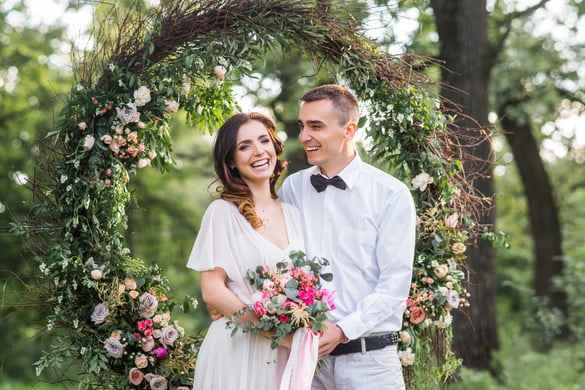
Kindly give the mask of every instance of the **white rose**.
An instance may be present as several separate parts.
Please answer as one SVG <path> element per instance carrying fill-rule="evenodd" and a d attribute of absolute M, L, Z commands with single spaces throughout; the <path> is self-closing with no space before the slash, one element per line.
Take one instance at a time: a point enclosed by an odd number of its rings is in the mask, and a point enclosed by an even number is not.
<path fill-rule="evenodd" d="M 82 122 L 78 123 L 78 126 L 80 130 L 84 130 L 88 127 L 87 126 L 86 122 Z"/>
<path fill-rule="evenodd" d="M 403 367 L 404 366 L 409 366 L 413 364 L 414 362 L 415 356 L 416 355 L 411 352 L 411 348 L 407 348 L 405 351 L 401 351 L 398 353 L 400 361 Z"/>
<path fill-rule="evenodd" d="M 134 91 L 134 99 L 137 107 L 138 106 L 143 106 L 151 101 L 151 98 L 150 91 L 147 87 L 141 86 L 140 88 Z"/>
<path fill-rule="evenodd" d="M 147 356 L 143 354 L 139 354 L 135 359 L 135 365 L 139 368 L 143 368 L 147 367 L 148 363 L 148 358 Z"/>
<path fill-rule="evenodd" d="M 409 332 L 407 331 L 402 331 L 398 334 L 400 335 L 400 340 L 402 344 L 409 344 L 412 340 L 412 338 Z"/>
<path fill-rule="evenodd" d="M 174 101 L 168 100 L 165 101 L 166 110 L 167 112 L 171 112 L 172 113 L 177 112 L 179 107 L 179 103 L 173 100 Z"/>
<path fill-rule="evenodd" d="M 106 134 L 107 135 L 102 136 L 100 139 L 103 143 L 108 145 L 112 143 L 113 139 L 111 136 Z"/>
<path fill-rule="evenodd" d="M 92 148 L 95 142 L 95 137 L 91 135 L 86 135 L 86 136 L 84 140 L 83 148 L 88 150 Z"/>
<path fill-rule="evenodd" d="M 224 79 L 226 73 L 226 69 L 222 66 L 220 65 L 218 65 L 214 67 L 213 70 L 217 78 L 221 80 L 222 79 Z"/>
<path fill-rule="evenodd" d="M 415 189 L 419 189 L 421 191 L 425 191 L 426 187 L 430 184 L 434 182 L 434 180 L 428 173 L 424 172 L 418 175 L 414 178 L 413 178 L 411 182 L 413 186 Z"/>
<path fill-rule="evenodd" d="M 137 163 L 137 167 L 140 168 L 144 168 L 150 165 L 151 160 L 147 158 L 142 158 L 144 159 L 139 159 Z"/>

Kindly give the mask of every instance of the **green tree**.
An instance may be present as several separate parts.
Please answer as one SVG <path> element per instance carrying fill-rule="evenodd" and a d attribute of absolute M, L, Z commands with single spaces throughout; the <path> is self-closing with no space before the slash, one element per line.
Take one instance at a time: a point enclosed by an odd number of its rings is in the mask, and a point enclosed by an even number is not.
<path fill-rule="evenodd" d="M 11 24 L 10 20 L 27 19 L 27 13 L 23 3 L 19 1 L 11 10 L 0 4 L 0 205 L 0 240 L 3 288 L 2 303 L 17 304 L 0 308 L 0 343 L 4 346 L 0 352 L 0 363 L 4 375 L 23 378 L 35 376 L 30 363 L 40 354 L 39 343 L 27 341 L 35 336 L 38 318 L 36 314 L 28 310 L 25 292 L 34 263 L 30 254 L 22 250 L 22 243 L 10 233 L 10 223 L 24 219 L 28 213 L 31 199 L 27 184 L 34 174 L 33 159 L 42 157 L 34 146 L 36 140 L 52 129 L 53 120 L 61 102 L 60 95 L 71 86 L 71 73 L 57 68 L 53 62 L 57 60 L 64 40 L 64 28 L 57 26 L 23 26 Z"/>
<path fill-rule="evenodd" d="M 584 7 L 581 2 L 566 1 L 567 7 L 563 15 L 573 15 L 568 21 L 559 15 L 557 25 L 565 24 L 571 33 L 566 41 L 561 42 L 553 36 L 554 28 L 535 34 L 539 13 L 543 14 L 551 2 L 544 0 L 525 8 L 513 1 L 468 1 L 425 0 L 421 1 L 402 1 L 388 8 L 391 15 L 398 18 L 415 9 L 419 24 L 405 50 L 418 54 L 434 56 L 441 61 L 440 78 L 443 84 L 442 94 L 461 109 L 465 115 L 477 121 L 476 126 L 489 126 L 488 116 L 493 110 L 501 120 L 496 127 L 502 129 L 514 155 L 527 198 L 534 253 L 533 289 L 542 300 L 566 313 L 566 294 L 552 282 L 563 274 L 562 226 L 558 216 L 558 200 L 553 189 L 553 183 L 539 154 L 544 136 L 537 131 L 545 123 L 557 117 L 564 99 L 582 108 L 582 96 L 578 92 L 578 85 L 583 84 L 577 72 L 582 44 L 577 38 L 577 23 Z M 481 243 L 469 255 L 472 308 L 468 311 L 471 321 L 466 318 L 458 318 L 456 328 L 460 329 L 455 340 L 455 347 L 467 366 L 491 369 L 492 351 L 498 347 L 497 333 L 495 329 L 495 252 L 485 243 Z M 487 196 L 493 195 L 495 190 L 489 163 L 493 162 L 493 154 L 488 144 L 471 148 L 472 154 L 487 162 L 488 176 L 476 178 L 475 183 L 478 190 Z M 495 222 L 495 213 L 493 212 L 482 221 L 490 225 Z M 460 126 L 472 128 L 474 123 L 463 119 Z M 558 138 L 559 132 L 554 132 L 553 136 Z"/>

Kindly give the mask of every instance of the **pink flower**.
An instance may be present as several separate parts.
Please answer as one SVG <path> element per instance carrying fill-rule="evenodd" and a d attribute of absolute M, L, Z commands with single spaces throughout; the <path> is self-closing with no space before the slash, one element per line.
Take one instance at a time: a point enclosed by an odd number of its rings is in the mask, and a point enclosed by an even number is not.
<path fill-rule="evenodd" d="M 334 305 L 335 295 L 335 291 L 326 289 L 322 289 L 322 300 L 329 305 L 330 309 L 333 310 L 335 309 L 335 303 Z"/>
<path fill-rule="evenodd" d="M 147 367 L 148 363 L 148 360 L 147 356 L 143 354 L 139 354 L 139 355 L 135 357 L 135 363 L 138 368 L 143 368 Z"/>
<path fill-rule="evenodd" d="M 417 306 L 410 309 L 410 322 L 414 324 L 418 324 L 422 322 L 425 318 L 426 314 L 423 308 Z"/>
<path fill-rule="evenodd" d="M 437 278 L 441 279 L 443 278 L 448 274 L 449 270 L 448 266 L 441 264 L 435 268 L 433 272 Z"/>
<path fill-rule="evenodd" d="M 145 336 L 148 337 L 152 336 L 154 332 L 153 328 L 149 328 L 145 330 L 144 333 Z"/>
<path fill-rule="evenodd" d="M 156 355 L 157 358 L 162 359 L 166 357 L 167 355 L 168 354 L 166 349 L 161 347 L 160 347 L 156 349 L 152 352 Z"/>
<path fill-rule="evenodd" d="M 177 112 L 180 104 L 175 101 L 165 100 L 166 111 L 172 113 Z"/>
<path fill-rule="evenodd" d="M 129 371 L 129 382 L 136 386 L 140 385 L 144 378 L 144 375 L 141 370 L 135 367 Z"/>
<path fill-rule="evenodd" d="M 142 340 L 141 349 L 145 352 L 149 352 L 154 348 L 155 344 L 153 337 L 146 337 L 146 338 Z"/>
<path fill-rule="evenodd" d="M 284 314 L 281 314 L 277 317 L 279 317 L 279 321 L 282 323 L 286 323 L 289 322 L 289 318 L 288 316 Z"/>
<path fill-rule="evenodd" d="M 461 254 L 465 252 L 466 248 L 466 247 L 463 243 L 457 242 L 452 245 L 451 250 L 452 250 L 454 254 Z"/>
<path fill-rule="evenodd" d="M 446 226 L 450 228 L 456 228 L 458 224 L 459 216 L 457 213 L 453 213 L 446 216 L 445 215 L 444 221 Z"/>
<path fill-rule="evenodd" d="M 149 382 L 150 384 L 150 388 L 153 390 L 167 390 L 168 383 L 167 382 L 166 378 L 163 377 L 158 375 L 156 375 L 151 378 Z"/>
<path fill-rule="evenodd" d="M 86 122 L 82 122 L 78 123 L 78 126 L 80 130 L 84 130 L 88 127 L 87 126 Z"/>
<path fill-rule="evenodd" d="M 151 160 L 147 158 L 142 158 L 144 159 L 139 159 L 137 163 L 137 167 L 140 168 L 144 168 L 150 165 Z"/>
<path fill-rule="evenodd" d="M 254 311 L 258 316 L 262 316 L 266 314 L 266 309 L 259 300 L 254 304 Z"/>
<path fill-rule="evenodd" d="M 138 340 L 142 339 L 141 338 L 141 335 L 138 333 L 134 333 L 134 337 Z"/>
<path fill-rule="evenodd" d="M 91 135 L 86 135 L 85 139 L 84 137 L 84 141 L 83 148 L 87 150 L 88 150 L 92 148 L 95 142 L 95 137 Z"/>
<path fill-rule="evenodd" d="M 97 280 L 98 280 L 102 279 L 103 275 L 102 271 L 98 269 L 96 269 L 91 271 L 91 275 L 92 279 Z"/>

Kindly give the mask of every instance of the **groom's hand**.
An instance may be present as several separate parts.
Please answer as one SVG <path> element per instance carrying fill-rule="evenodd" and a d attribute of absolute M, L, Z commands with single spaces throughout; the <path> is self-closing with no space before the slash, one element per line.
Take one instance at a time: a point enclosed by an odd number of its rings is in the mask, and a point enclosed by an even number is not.
<path fill-rule="evenodd" d="M 319 359 L 320 359 L 326 356 L 339 344 L 347 340 L 347 338 L 340 327 L 330 322 L 325 322 L 327 329 L 323 330 L 321 333 L 319 341 Z"/>

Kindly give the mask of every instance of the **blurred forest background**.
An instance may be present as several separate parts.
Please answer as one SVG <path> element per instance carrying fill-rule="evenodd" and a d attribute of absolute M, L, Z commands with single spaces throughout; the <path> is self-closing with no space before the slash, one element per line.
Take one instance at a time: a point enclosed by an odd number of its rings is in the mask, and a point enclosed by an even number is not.
<path fill-rule="evenodd" d="M 365 32 L 391 54 L 407 53 L 440 59 L 445 68 L 434 65 L 427 69 L 429 76 L 460 90 L 445 88 L 442 93 L 480 123 L 493 128 L 492 144 L 476 148 L 477 155 L 492 160 L 488 177 L 476 180 L 475 185 L 487 195 L 494 195 L 496 208 L 482 221 L 507 234 L 509 246 L 485 241 L 469 251 L 471 306 L 467 314 L 458 315 L 455 322 L 455 347 L 465 363 L 458 380 L 446 387 L 457 389 L 581 389 L 585 381 L 585 245 L 582 238 L 585 227 L 585 40 L 585 1 L 577 0 L 366 0 L 340 1 Z M 39 158 L 35 142 L 51 130 L 65 97 L 74 83 L 71 55 L 92 40 L 89 31 L 70 31 L 61 17 L 48 24 L 31 19 L 36 4 L 53 4 L 47 12 L 67 9 L 68 15 L 95 15 L 128 6 L 128 1 L 105 2 L 69 0 L 37 1 L 11 0 L 0 3 L 0 276 L 2 291 L 0 314 L 0 390 L 31 388 L 42 389 L 69 388 L 68 384 L 50 376 L 36 377 L 33 364 L 52 339 L 44 334 L 44 324 L 25 294 L 39 275 L 33 258 L 13 229 L 30 212 L 31 195 L 26 185 L 34 175 L 34 158 Z M 204 210 L 211 200 L 209 185 L 213 178 L 209 129 L 191 129 L 178 114 L 173 127 L 175 167 L 166 176 L 149 167 L 129 183 L 134 192 L 127 232 L 128 245 L 136 257 L 161 265 L 173 285 L 176 298 L 198 294 L 197 274 L 184 268 Z M 293 48 L 285 53 L 269 53 L 255 64 L 255 77 L 239 78 L 237 70 L 230 75 L 243 110 L 258 109 L 273 115 L 285 141 L 290 173 L 305 166 L 304 154 L 296 139 L 297 99 L 306 88 L 331 80 L 301 56 L 302 48 Z M 178 318 L 189 333 L 204 331 L 209 321 L 203 304 L 195 312 Z M 367 138 L 362 155 L 367 159 Z"/>

